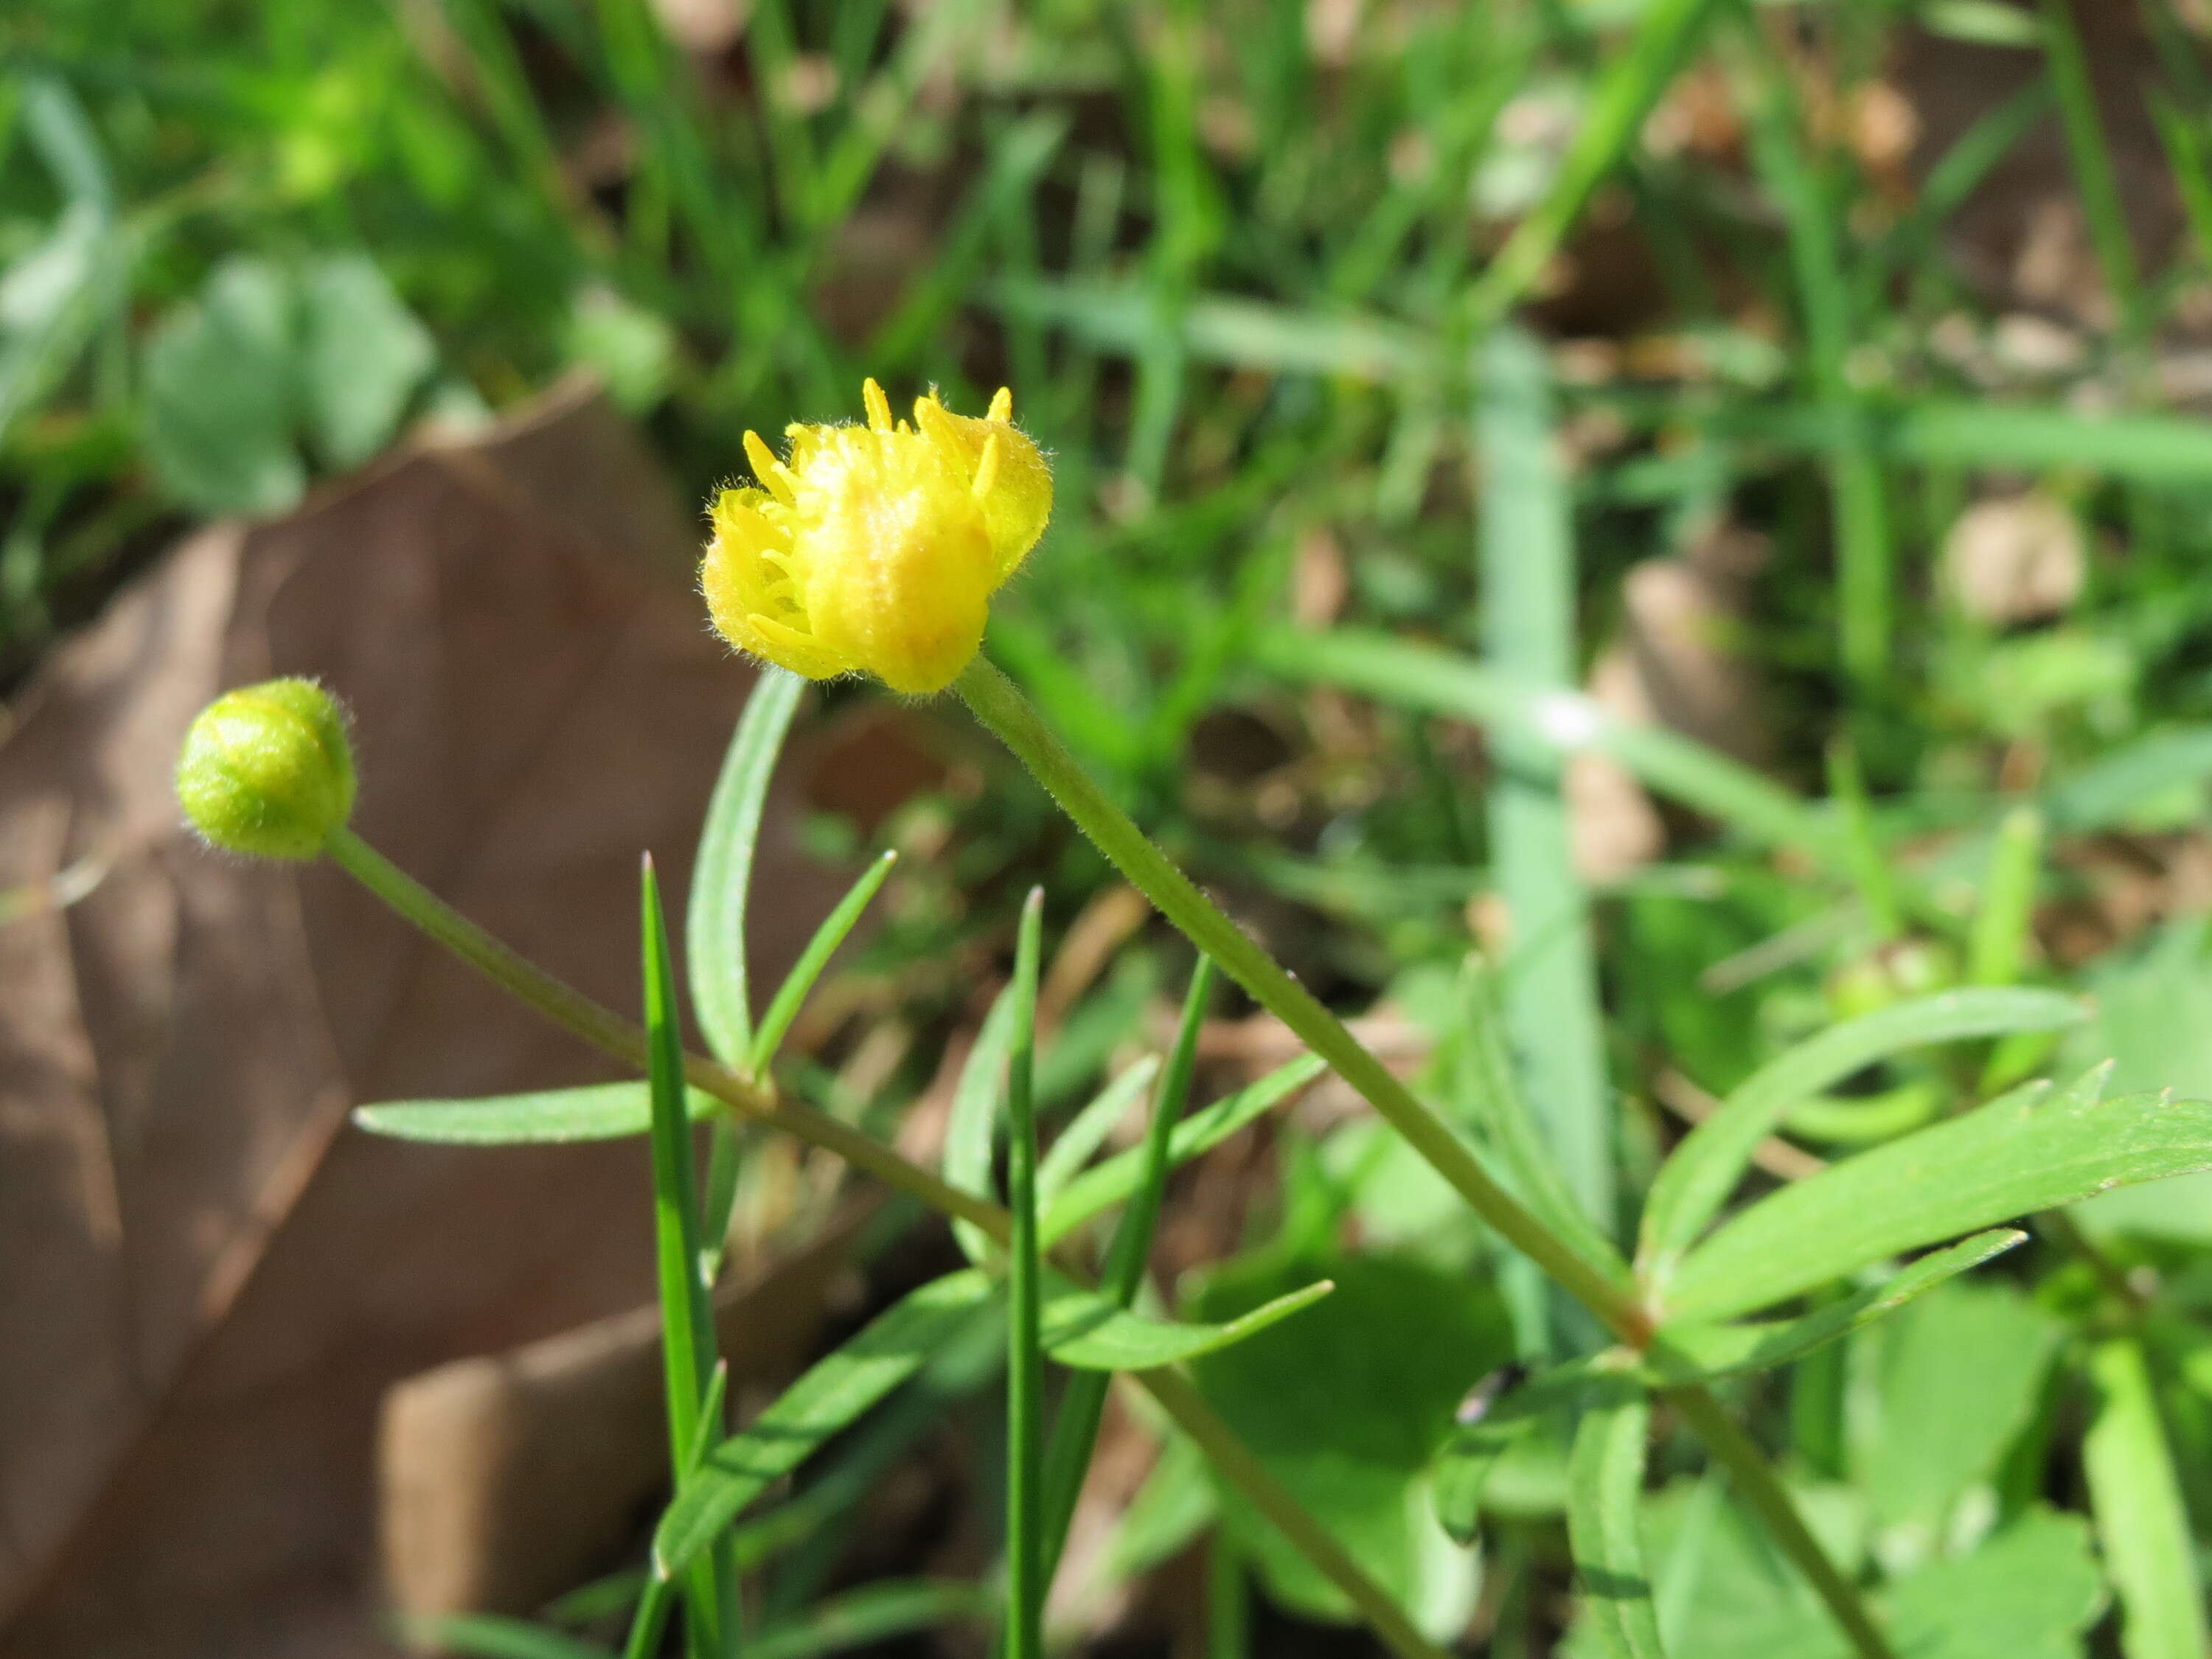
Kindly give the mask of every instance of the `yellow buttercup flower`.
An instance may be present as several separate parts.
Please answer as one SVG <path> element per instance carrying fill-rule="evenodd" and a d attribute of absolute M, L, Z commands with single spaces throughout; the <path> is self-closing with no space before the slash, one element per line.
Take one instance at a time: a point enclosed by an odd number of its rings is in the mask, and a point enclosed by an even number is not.
<path fill-rule="evenodd" d="M 1037 445 L 1011 424 L 1011 392 L 1001 388 L 981 419 L 951 414 L 932 392 L 915 402 L 913 422 L 894 421 L 880 386 L 865 381 L 866 426 L 794 424 L 787 428 L 788 459 L 779 461 L 754 432 L 744 438 L 758 484 L 722 489 L 710 509 L 714 532 L 702 567 L 702 584 L 715 629 L 738 648 L 817 681 L 865 671 L 901 693 L 924 695 L 942 690 L 969 663 L 981 646 L 989 600 L 1040 538 L 1052 509 L 1051 471 Z"/>

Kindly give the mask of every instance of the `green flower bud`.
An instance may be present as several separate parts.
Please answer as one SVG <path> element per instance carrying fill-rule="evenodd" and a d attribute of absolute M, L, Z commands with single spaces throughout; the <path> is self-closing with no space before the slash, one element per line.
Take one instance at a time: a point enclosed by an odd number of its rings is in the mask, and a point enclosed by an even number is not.
<path fill-rule="evenodd" d="M 356 799 L 356 778 L 343 707 L 314 681 L 303 678 L 282 678 L 227 692 L 202 710 L 185 735 L 176 772 L 176 790 L 188 822 L 210 844 L 224 850 L 255 856 L 307 860 L 319 855 L 330 832 L 348 822 Z"/>

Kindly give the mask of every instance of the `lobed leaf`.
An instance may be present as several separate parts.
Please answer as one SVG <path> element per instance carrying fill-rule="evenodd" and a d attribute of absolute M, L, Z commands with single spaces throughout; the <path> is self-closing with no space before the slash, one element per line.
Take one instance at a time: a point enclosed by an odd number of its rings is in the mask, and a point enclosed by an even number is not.
<path fill-rule="evenodd" d="M 1723 1226 L 1683 1261 L 1665 1292 L 1668 1313 L 1717 1320 L 1765 1306 L 1887 1257 L 1999 1221 L 2065 1204 L 2125 1184 L 2212 1169 L 2212 1103 L 2172 1101 L 2154 1094 L 2100 1100 L 2104 1067 L 2061 1093 L 2039 1085 L 1864 1153 L 1774 1193 Z"/>
<path fill-rule="evenodd" d="M 1908 1049 L 1958 1039 L 2056 1029 L 2081 1021 L 2087 1013 L 2080 1000 L 2052 992 L 2014 988 L 1978 988 L 1912 1000 L 1832 1027 L 1770 1061 L 1730 1094 L 1714 1115 L 1691 1132 L 1662 1168 L 1647 1200 L 1639 1244 L 1639 1262 L 1663 1290 L 1670 1270 L 1719 1211 L 1750 1167 L 1754 1152 L 1790 1107 L 1873 1063 Z"/>

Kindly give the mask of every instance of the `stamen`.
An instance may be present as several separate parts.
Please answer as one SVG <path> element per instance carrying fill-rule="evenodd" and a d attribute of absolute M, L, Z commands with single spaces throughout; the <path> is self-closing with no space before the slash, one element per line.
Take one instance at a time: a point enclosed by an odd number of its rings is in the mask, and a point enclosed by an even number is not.
<path fill-rule="evenodd" d="M 892 421 L 887 399 L 881 386 L 871 376 L 864 380 L 863 397 L 869 429 L 878 433 L 887 433 L 892 431 Z"/>

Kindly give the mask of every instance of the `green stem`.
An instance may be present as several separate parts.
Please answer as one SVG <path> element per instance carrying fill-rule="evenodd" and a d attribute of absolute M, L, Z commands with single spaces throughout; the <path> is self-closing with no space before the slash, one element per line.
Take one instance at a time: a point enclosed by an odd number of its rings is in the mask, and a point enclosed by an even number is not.
<path fill-rule="evenodd" d="M 325 842 L 330 857 L 406 921 L 537 1010 L 603 1051 L 641 1072 L 647 1067 L 643 1030 L 545 973 L 459 914 L 343 826 Z M 1448 1659 L 1443 1651 L 1419 1634 L 1391 1598 L 1235 1437 L 1185 1378 L 1170 1370 L 1133 1374 L 1180 1429 L 1213 1456 L 1223 1476 L 1313 1563 L 1364 1615 L 1400 1659 Z M 779 1099 L 708 1060 L 685 1055 L 687 1080 L 729 1106 L 822 1148 L 946 1215 L 969 1221 L 1001 1244 L 1012 1241 L 1012 1217 L 995 1202 L 963 1193 L 836 1118 Z M 655 1585 L 649 1586 L 629 1651 L 649 1646 L 668 1608 L 665 1598 L 654 1606 Z"/>
<path fill-rule="evenodd" d="M 1650 1318 L 1624 1286 L 1571 1248 L 1486 1174 L 1465 1141 L 1366 1049 L 1341 1023 L 1212 904 L 1097 787 L 1006 677 L 980 655 L 954 684 L 972 710 L 1032 772 L 1066 812 L 1164 915 L 1334 1069 L 1506 1239 L 1577 1297 L 1623 1339 L 1641 1346 L 1651 1334 Z"/>
<path fill-rule="evenodd" d="M 1485 1173 L 1465 1143 L 1355 1039 L 1346 1027 L 1212 904 L 1085 773 L 1012 682 L 979 654 L 954 684 L 977 717 L 1024 763 L 1073 821 L 1170 921 L 1322 1058 L 1452 1184 L 1493 1229 L 1549 1273 L 1623 1340 L 1639 1348 L 1649 1345 L 1654 1328 L 1648 1313 L 1620 1284 L 1572 1249 Z M 1894 1659 L 1853 1586 L 1828 1559 L 1757 1447 L 1703 1389 L 1686 1389 L 1670 1395 L 1736 1479 L 1865 1659 Z M 1308 1544 L 1291 1533 L 1313 1561 L 1322 1565 L 1322 1548 L 1337 1549 L 1324 1534 Z"/>
<path fill-rule="evenodd" d="M 330 836 L 325 848 L 333 860 L 410 923 L 520 999 L 591 1044 L 642 1073 L 647 1068 L 644 1030 L 543 970 L 457 912 L 343 826 Z M 943 1212 L 974 1223 L 1003 1241 L 1006 1213 L 998 1206 L 955 1188 L 851 1125 L 800 1103 L 786 1100 L 710 1060 L 687 1053 L 683 1061 L 688 1082 L 739 1112 L 828 1150 L 846 1162 Z"/>
<path fill-rule="evenodd" d="M 1799 1568 L 1863 1659 L 1894 1659 L 1894 1651 L 1872 1619 L 1856 1585 L 1841 1573 L 1802 1520 L 1795 1504 L 1760 1449 L 1733 1419 L 1706 1387 L 1697 1386 L 1668 1390 L 1666 1397 L 1717 1461 L 1727 1468 L 1738 1492 L 1745 1498 L 1782 1549 Z"/>
<path fill-rule="evenodd" d="M 1021 918 L 1015 973 L 1013 1036 L 1007 1066 L 1009 1150 L 1007 1189 L 1012 1224 L 1008 1249 L 1008 1463 L 1006 1486 L 1007 1625 L 1005 1659 L 1042 1659 L 1042 1398 L 1043 1386 L 1036 1206 L 1036 1137 L 1034 1108 L 1034 1021 L 1043 893 L 1033 889 Z"/>

